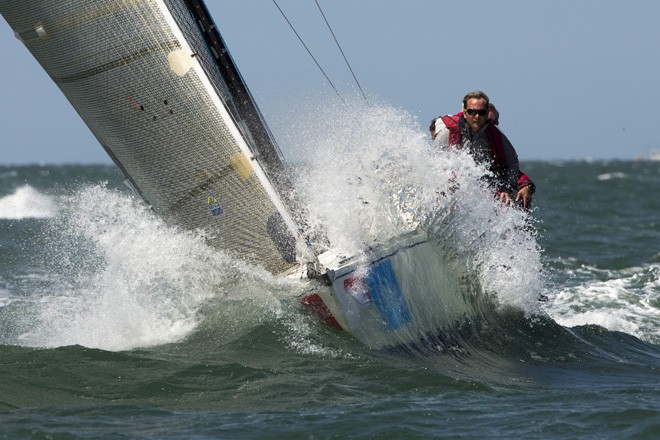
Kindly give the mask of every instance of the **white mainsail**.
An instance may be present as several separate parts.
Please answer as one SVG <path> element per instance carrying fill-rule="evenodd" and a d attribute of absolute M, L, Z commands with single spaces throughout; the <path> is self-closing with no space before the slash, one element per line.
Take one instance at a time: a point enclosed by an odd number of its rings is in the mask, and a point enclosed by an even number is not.
<path fill-rule="evenodd" d="M 21 40 L 65 95 L 133 187 L 157 212 L 174 224 L 190 229 L 205 229 L 210 244 L 256 262 L 274 273 L 281 273 L 296 264 L 296 229 L 287 205 L 288 185 L 282 157 L 203 3 L 189 0 L 44 0 L 25 2 L 0 0 L 0 12 Z"/>

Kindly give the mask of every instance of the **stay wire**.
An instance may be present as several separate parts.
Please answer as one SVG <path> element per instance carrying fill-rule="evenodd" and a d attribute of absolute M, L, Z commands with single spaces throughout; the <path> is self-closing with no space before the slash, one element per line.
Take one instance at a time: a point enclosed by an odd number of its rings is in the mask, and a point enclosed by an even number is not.
<path fill-rule="evenodd" d="M 273 0 L 273 2 L 282 15 L 306 50 L 333 89 L 344 104 L 347 105 L 346 101 L 343 98 L 328 76 L 318 62 L 294 27 L 278 4 L 276 0 Z"/>
<path fill-rule="evenodd" d="M 357 85 L 365 100 L 368 101 L 366 96 L 352 68 L 341 46 L 336 37 L 334 32 L 327 19 L 318 1 L 319 0 L 315 0 L 315 1 L 320 12 L 323 17 L 326 24 L 329 30 L 332 35 L 334 40 L 346 63 L 346 64 L 350 71 Z"/>

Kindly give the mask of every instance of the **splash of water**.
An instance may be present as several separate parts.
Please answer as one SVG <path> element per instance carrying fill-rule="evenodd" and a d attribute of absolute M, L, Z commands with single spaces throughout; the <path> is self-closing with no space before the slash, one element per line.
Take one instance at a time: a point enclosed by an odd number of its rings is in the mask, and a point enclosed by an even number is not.
<path fill-rule="evenodd" d="M 53 199 L 49 196 L 41 193 L 29 185 L 25 185 L 16 189 L 14 193 L 0 198 L 0 219 L 13 220 L 20 220 L 30 218 L 49 218 L 56 215 L 56 208 Z"/>
<path fill-rule="evenodd" d="M 348 255 L 360 254 L 367 247 L 417 228 L 428 231 L 469 270 L 478 278 L 483 291 L 495 294 L 503 303 L 534 312 L 538 311 L 538 297 L 545 292 L 540 250 L 527 214 L 517 209 L 501 206 L 495 201 L 483 180 L 486 170 L 463 151 L 437 151 L 432 145 L 428 136 L 414 117 L 405 112 L 387 105 L 368 105 L 362 102 L 355 102 L 348 106 L 323 105 L 306 113 L 308 120 L 301 125 L 315 130 L 300 131 L 297 143 L 305 153 L 303 159 L 296 169 L 296 186 L 301 193 L 300 198 L 306 201 L 311 228 L 321 230 L 330 246 Z"/>
<path fill-rule="evenodd" d="M 41 282 L 31 296 L 12 303 L 12 314 L 17 321 L 14 326 L 21 331 L 14 342 L 22 345 L 50 347 L 76 344 L 112 350 L 125 350 L 180 341 L 191 334 L 205 318 L 216 319 L 219 326 L 216 330 L 226 338 L 234 338 L 251 329 L 267 316 L 277 315 L 282 307 L 277 296 L 285 290 L 265 270 L 251 266 L 207 246 L 201 233 L 186 232 L 166 225 L 143 204 L 127 194 L 109 190 L 102 185 L 85 188 L 61 200 L 60 214 L 53 220 L 47 233 L 47 244 L 44 250 L 47 282 Z"/>

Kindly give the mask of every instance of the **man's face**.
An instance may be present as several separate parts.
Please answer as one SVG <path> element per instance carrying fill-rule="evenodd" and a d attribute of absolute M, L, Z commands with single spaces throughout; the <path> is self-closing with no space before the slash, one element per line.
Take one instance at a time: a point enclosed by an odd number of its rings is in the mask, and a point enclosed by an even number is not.
<path fill-rule="evenodd" d="M 488 105 L 485 99 L 481 98 L 469 98 L 463 113 L 466 120 L 472 131 L 475 132 L 482 128 L 487 121 Z"/>

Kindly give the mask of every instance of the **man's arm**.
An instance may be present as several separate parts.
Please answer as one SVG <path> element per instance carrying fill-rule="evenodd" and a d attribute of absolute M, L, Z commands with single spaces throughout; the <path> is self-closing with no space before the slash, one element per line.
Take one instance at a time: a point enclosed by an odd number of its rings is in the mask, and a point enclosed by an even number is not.
<path fill-rule="evenodd" d="M 520 173 L 519 162 L 517 154 L 513 146 L 506 136 L 502 132 L 502 143 L 506 160 L 505 164 L 504 175 L 505 182 L 508 190 L 514 195 L 518 188 L 518 180 Z"/>

